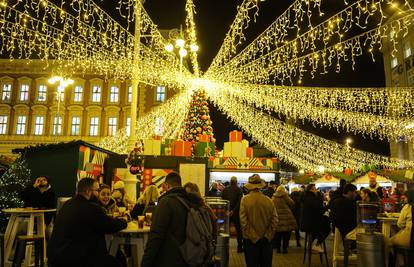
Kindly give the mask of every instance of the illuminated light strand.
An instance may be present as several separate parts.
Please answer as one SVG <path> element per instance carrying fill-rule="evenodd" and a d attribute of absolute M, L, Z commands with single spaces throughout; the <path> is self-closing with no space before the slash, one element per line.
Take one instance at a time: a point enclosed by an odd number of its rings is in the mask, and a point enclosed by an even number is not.
<path fill-rule="evenodd" d="M 190 103 L 191 93 L 184 91 L 174 96 L 165 103 L 152 109 L 150 112 L 141 117 L 137 117 L 137 124 L 136 133 L 137 139 L 150 139 L 155 133 L 155 122 L 157 118 L 161 118 L 163 120 L 164 130 L 163 138 L 177 139 L 180 135 L 180 133 L 184 119 L 188 111 L 188 104 Z M 128 136 L 125 127 L 117 132 L 114 136 L 109 136 L 102 139 L 98 144 L 98 146 L 121 154 L 125 154 L 129 153 L 130 147 L 128 147 Z"/>
<path fill-rule="evenodd" d="M 219 69 L 215 70 L 213 75 L 218 75 L 218 73 L 225 73 L 227 70 L 236 68 L 245 65 L 251 65 L 258 61 L 272 56 L 276 54 L 277 61 L 282 62 L 295 57 L 307 50 L 315 51 L 318 43 L 323 44 L 323 48 L 327 46 L 334 40 L 341 40 L 345 34 L 355 27 L 365 29 L 371 21 L 379 17 L 380 18 L 379 25 L 381 25 L 384 16 L 381 4 L 382 0 L 375 0 L 369 4 L 364 0 L 360 0 L 333 15 L 328 19 L 313 27 L 292 40 L 288 41 L 286 39 L 289 26 L 282 23 L 289 23 L 289 19 L 280 20 L 279 18 L 243 50 L 234 57 L 226 64 Z M 284 52 L 291 53 L 285 57 Z M 374 16 L 376 12 L 379 16 Z"/>
<path fill-rule="evenodd" d="M 226 73 L 226 81 L 231 82 L 268 83 L 273 76 L 273 82 L 279 81 L 283 82 L 288 79 L 293 85 L 293 77 L 298 76 L 298 80 L 301 81 L 305 72 L 307 71 L 306 66 L 310 67 L 310 74 L 313 79 L 319 68 L 321 69 L 320 74 L 324 74 L 328 73 L 328 67 L 336 66 L 336 72 L 340 72 L 341 68 L 341 61 L 351 61 L 352 66 L 356 65 L 355 58 L 363 54 L 363 47 L 369 47 L 368 51 L 374 60 L 373 51 L 377 46 L 380 50 L 382 46 L 382 39 L 386 37 L 386 34 L 392 31 L 396 33 L 389 39 L 394 47 L 399 43 L 398 34 L 408 32 L 408 27 L 412 22 L 414 18 L 413 13 L 408 15 L 365 32 L 331 46 L 289 60 L 282 63 L 277 63 L 277 58 L 274 56 L 271 58 L 262 59 L 250 66 L 245 65 L 240 68 L 231 70 Z M 222 77 L 217 80 L 224 80 Z"/>
<path fill-rule="evenodd" d="M 185 9 L 187 14 L 185 22 L 186 23 L 187 35 L 189 36 L 190 44 L 191 45 L 198 45 L 197 39 L 196 28 L 194 17 L 195 11 L 195 6 L 193 0 L 187 0 L 186 2 Z M 200 73 L 199 66 L 197 56 L 197 51 L 194 51 L 190 49 L 190 57 L 194 73 L 196 77 L 200 77 Z"/>
<path fill-rule="evenodd" d="M 329 171 L 342 171 L 343 167 L 348 167 L 358 171 L 364 164 L 371 164 L 383 167 L 392 168 L 410 168 L 414 167 L 414 161 L 401 160 L 359 150 L 330 141 L 310 133 L 304 131 L 280 121 L 261 111 L 257 111 L 253 107 L 231 100 L 232 96 L 211 88 L 207 91 L 211 100 L 237 125 L 261 144 L 270 150 L 278 154 L 281 159 L 303 169 L 316 170 L 322 165 Z"/>
<path fill-rule="evenodd" d="M 280 44 L 285 42 L 289 32 L 296 31 L 297 36 L 300 32 L 300 28 L 299 23 L 302 21 L 307 19 L 309 23 L 308 27 L 312 28 L 311 19 L 312 14 L 311 9 L 317 9 L 322 16 L 322 12 L 320 11 L 322 0 L 315 0 L 311 1 L 307 0 L 296 0 L 265 30 L 252 42 L 233 58 L 229 59 L 229 57 L 221 59 L 217 64 L 215 60 L 206 73 L 207 75 L 212 76 L 222 67 L 228 65 L 234 65 L 235 62 L 244 61 L 243 58 L 246 57 L 250 59 L 259 53 L 263 53 L 267 50 L 270 51 L 272 46 L 278 47 Z M 306 10 L 303 7 L 305 4 Z M 236 52 L 234 47 L 234 53 Z"/>
<path fill-rule="evenodd" d="M 259 1 L 255 0 L 244 0 L 241 5 L 237 7 L 238 11 L 234 20 L 230 27 L 229 31 L 227 32 L 224 40 L 216 56 L 215 56 L 209 69 L 224 64 L 229 58 L 232 54 L 236 53 L 236 47 L 241 44 L 243 39 L 245 38 L 243 32 L 244 29 L 247 28 L 251 20 L 249 14 L 251 10 L 255 10 L 253 16 L 255 21 L 259 11 L 258 5 Z"/>
<path fill-rule="evenodd" d="M 386 138 L 393 141 L 399 137 L 404 136 L 408 139 L 412 139 L 414 135 L 414 118 L 413 114 L 414 96 L 414 88 L 373 88 L 366 90 L 373 92 L 374 97 L 379 99 L 370 99 L 369 92 L 349 89 L 348 95 L 352 94 L 354 99 L 374 101 L 379 100 L 384 103 L 383 109 L 389 116 L 368 113 L 361 110 L 379 110 L 371 106 L 365 107 L 363 101 L 358 101 L 364 106 L 354 108 L 353 111 L 339 109 L 336 105 L 334 108 L 324 106 L 330 99 L 335 99 L 334 95 L 344 99 L 337 93 L 347 91 L 346 89 L 338 90 L 338 88 L 326 88 L 321 90 L 321 88 L 304 90 L 303 88 L 287 87 L 278 90 L 269 86 L 225 84 L 215 84 L 214 88 L 232 96 L 232 101 L 236 101 L 228 105 L 234 105 L 236 110 L 241 101 L 258 108 L 283 114 L 288 118 L 304 120 L 309 120 L 315 125 L 334 127 L 338 130 L 344 130 L 358 134 L 369 135 L 370 139 L 375 135 L 381 139 Z M 396 117 L 394 113 L 398 113 L 400 103 L 407 103 L 411 108 L 409 113 L 406 113 L 407 117 Z M 328 101 L 318 101 L 319 104 L 310 103 L 309 98 L 303 95 L 310 92 L 312 96 L 316 96 L 328 98 Z M 396 108 L 388 106 L 388 103 L 394 103 Z M 333 95 L 330 90 L 338 92 Z M 323 94 L 317 95 L 318 91 Z"/>

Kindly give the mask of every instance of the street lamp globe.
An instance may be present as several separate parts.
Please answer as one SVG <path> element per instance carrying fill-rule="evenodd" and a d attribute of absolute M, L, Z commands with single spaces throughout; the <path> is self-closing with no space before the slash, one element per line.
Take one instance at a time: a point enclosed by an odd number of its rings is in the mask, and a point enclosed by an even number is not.
<path fill-rule="evenodd" d="M 176 41 L 176 45 L 181 48 L 183 48 L 185 45 L 185 41 L 182 39 L 177 39 Z"/>
<path fill-rule="evenodd" d="M 169 43 L 165 45 L 165 50 L 168 52 L 172 52 L 174 48 L 173 44 Z"/>
<path fill-rule="evenodd" d="M 180 58 L 181 57 L 186 57 L 187 55 L 187 50 L 183 48 L 182 47 L 179 51 Z"/>

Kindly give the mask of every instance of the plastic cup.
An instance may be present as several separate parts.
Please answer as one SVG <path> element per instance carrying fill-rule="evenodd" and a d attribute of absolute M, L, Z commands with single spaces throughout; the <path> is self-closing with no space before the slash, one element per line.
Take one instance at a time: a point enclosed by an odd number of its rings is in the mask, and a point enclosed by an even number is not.
<path fill-rule="evenodd" d="M 138 228 L 142 228 L 144 227 L 145 217 L 146 216 L 138 216 Z"/>
<path fill-rule="evenodd" d="M 147 225 L 151 225 L 152 219 L 152 213 L 146 213 L 145 215 L 145 219 L 147 223 Z"/>

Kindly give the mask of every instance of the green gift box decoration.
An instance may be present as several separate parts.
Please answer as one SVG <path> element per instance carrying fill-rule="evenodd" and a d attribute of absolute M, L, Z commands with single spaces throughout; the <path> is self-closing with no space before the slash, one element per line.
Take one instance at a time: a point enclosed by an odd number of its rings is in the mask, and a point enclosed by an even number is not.
<path fill-rule="evenodd" d="M 203 157 L 207 157 L 214 156 L 215 154 L 215 147 L 214 143 L 210 142 L 199 142 L 196 144 L 195 151 L 195 155 L 198 156 Z"/>

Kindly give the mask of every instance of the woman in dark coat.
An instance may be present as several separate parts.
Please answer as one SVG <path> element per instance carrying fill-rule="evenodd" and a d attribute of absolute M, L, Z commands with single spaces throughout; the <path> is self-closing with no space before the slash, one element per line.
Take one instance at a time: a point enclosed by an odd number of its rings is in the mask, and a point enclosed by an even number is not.
<path fill-rule="evenodd" d="M 321 244 L 326 238 L 329 234 L 330 230 L 330 222 L 328 217 L 324 215 L 325 209 L 322 196 L 316 188 L 314 184 L 309 184 L 306 189 L 303 200 L 302 220 L 301 229 L 300 230 L 312 235 L 312 240 L 317 239 L 317 243 L 315 247 L 315 250 L 322 252 Z"/>
<path fill-rule="evenodd" d="M 277 189 L 272 198 L 274 205 L 276 209 L 279 220 L 274 238 L 277 251 L 279 254 L 281 251 L 281 244 L 283 240 L 283 254 L 287 254 L 287 250 L 291 234 L 291 231 L 295 229 L 298 226 L 291 210 L 291 208 L 294 204 L 293 200 L 289 196 L 286 191 L 283 185 L 280 185 Z"/>

